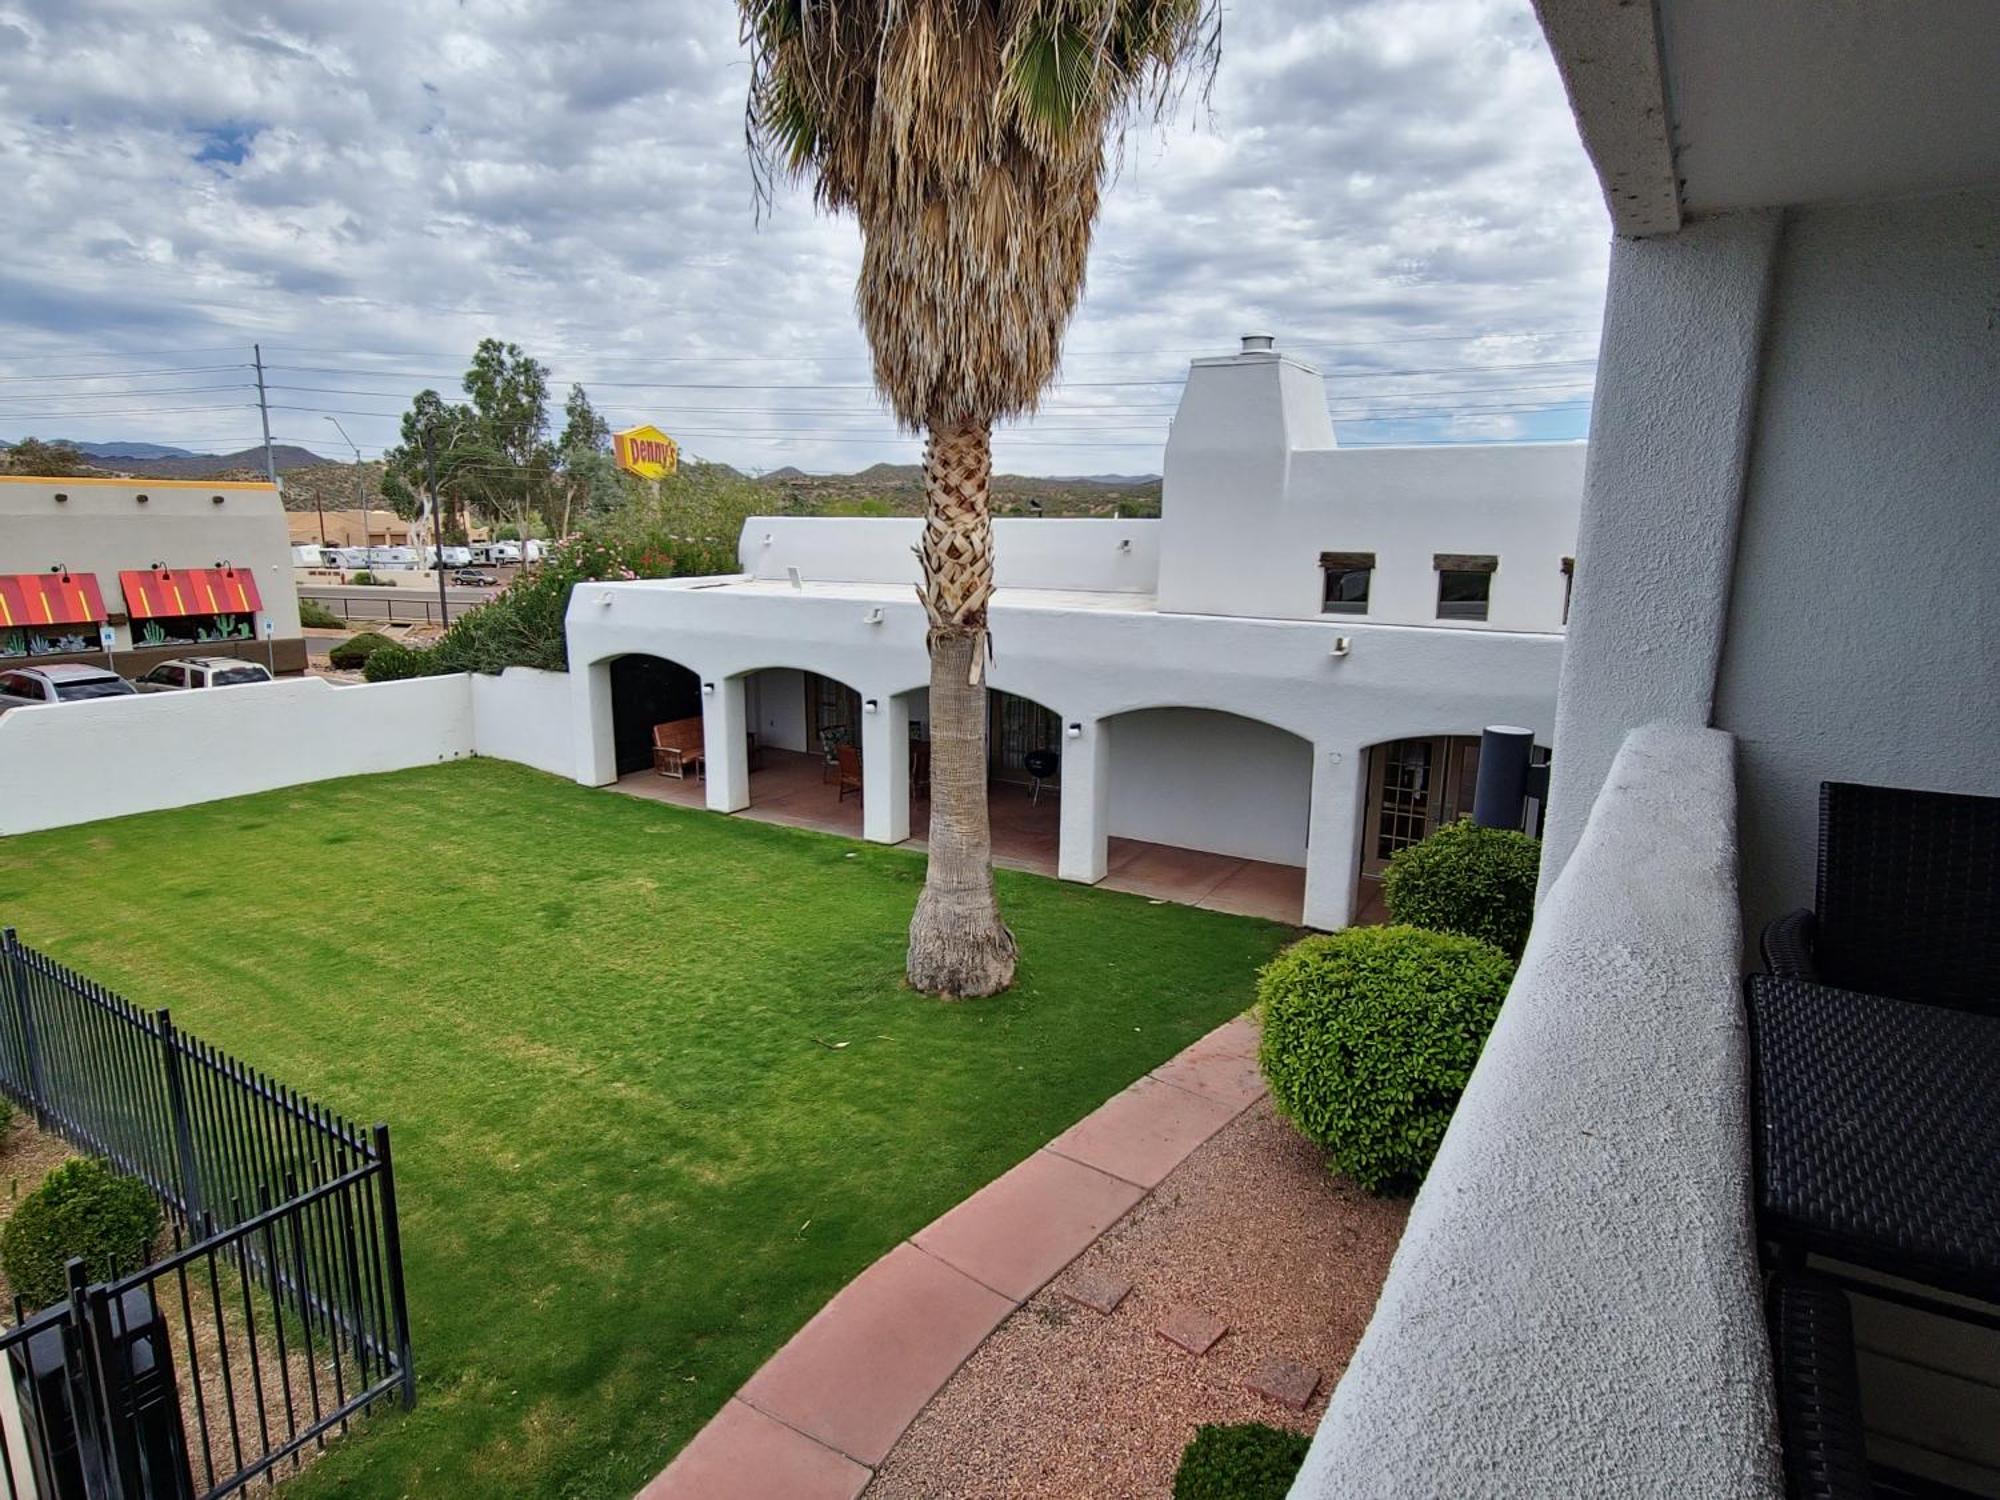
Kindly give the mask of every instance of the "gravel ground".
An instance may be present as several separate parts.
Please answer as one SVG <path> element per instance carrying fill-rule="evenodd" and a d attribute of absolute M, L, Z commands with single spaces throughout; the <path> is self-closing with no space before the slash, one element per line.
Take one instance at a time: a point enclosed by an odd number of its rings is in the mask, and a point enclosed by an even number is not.
<path fill-rule="evenodd" d="M 1366 1324 L 1407 1216 L 1407 1201 L 1375 1199 L 1325 1171 L 1317 1151 L 1279 1120 L 1264 1100 L 1200 1148 L 1151 1195 L 1051 1284 L 1009 1318 L 940 1392 L 898 1443 L 865 1492 L 866 1500 L 1153 1500 L 1169 1495 L 1181 1452 L 1201 1422 L 1257 1421 L 1311 1431 Z M 1311 1365 L 1323 1376 L 1309 1407 L 1300 1412 L 1249 1392 L 1245 1384 L 1255 1367 L 1275 1356 Z M 1202 1359 L 1190 1356 L 1154 1331 L 1175 1309 L 1191 1305 L 1220 1317 L 1230 1330 Z M 1108 1318 L 1066 1300 L 1063 1288 L 1103 1270 L 1131 1279 L 1134 1289 Z"/>

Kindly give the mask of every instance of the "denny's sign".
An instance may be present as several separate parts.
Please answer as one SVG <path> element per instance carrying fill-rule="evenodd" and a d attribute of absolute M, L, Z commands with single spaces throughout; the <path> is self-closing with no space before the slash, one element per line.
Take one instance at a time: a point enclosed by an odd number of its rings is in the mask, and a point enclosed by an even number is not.
<path fill-rule="evenodd" d="M 613 437 L 615 462 L 620 469 L 647 479 L 658 480 L 677 471 L 678 447 L 674 440 L 655 426 L 642 425 L 615 433 Z"/>

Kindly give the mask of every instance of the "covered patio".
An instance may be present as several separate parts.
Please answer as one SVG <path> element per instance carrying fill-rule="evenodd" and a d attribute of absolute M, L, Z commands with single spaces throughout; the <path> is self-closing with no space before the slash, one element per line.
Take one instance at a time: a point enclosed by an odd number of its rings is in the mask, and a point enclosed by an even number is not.
<path fill-rule="evenodd" d="M 1303 868 L 1123 838 L 1111 838 L 1103 887 L 1163 901 L 1296 924 L 1301 920 L 1305 874 Z M 821 756 L 761 746 L 750 763 L 750 804 L 731 816 L 859 838 L 864 836 L 863 799 L 850 790 L 844 798 Z M 1037 799 L 1028 787 L 997 779 L 988 788 L 995 864 L 1050 877 L 1056 876 L 1061 794 L 1050 786 Z M 707 808 L 706 784 L 694 774 L 678 780 L 647 769 L 622 774 L 611 788 L 626 794 L 691 808 Z M 930 802 L 920 786 L 911 793 L 909 847 L 924 848 Z"/>

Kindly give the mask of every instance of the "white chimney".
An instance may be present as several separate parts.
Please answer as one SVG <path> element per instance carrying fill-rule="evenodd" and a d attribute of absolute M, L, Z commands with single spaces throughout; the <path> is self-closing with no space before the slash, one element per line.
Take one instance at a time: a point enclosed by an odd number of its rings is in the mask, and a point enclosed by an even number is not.
<path fill-rule="evenodd" d="M 1274 348 L 1274 336 L 1267 333 L 1249 333 L 1241 336 L 1241 353 L 1263 352 L 1271 352 Z"/>

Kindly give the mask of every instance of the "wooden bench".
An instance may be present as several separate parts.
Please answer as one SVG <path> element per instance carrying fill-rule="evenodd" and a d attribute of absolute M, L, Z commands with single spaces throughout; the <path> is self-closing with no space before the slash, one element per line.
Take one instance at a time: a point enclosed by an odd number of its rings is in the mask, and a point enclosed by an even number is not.
<path fill-rule="evenodd" d="M 657 774 L 683 780 L 690 769 L 700 772 L 704 763 L 704 721 L 698 716 L 655 725 L 652 732 L 654 764 Z"/>

